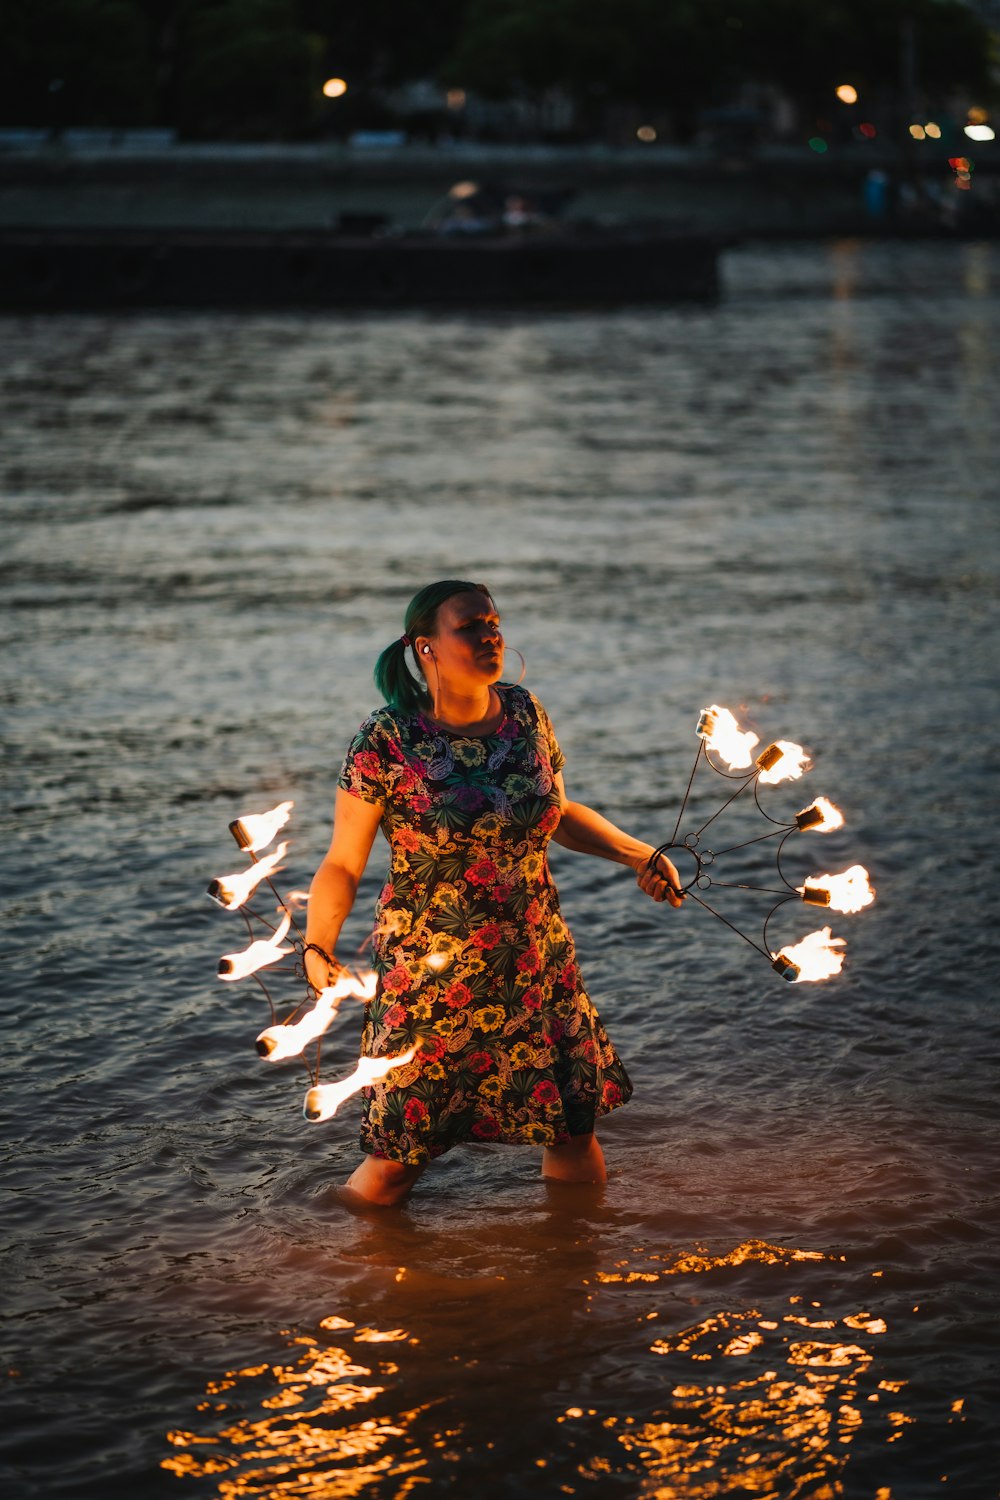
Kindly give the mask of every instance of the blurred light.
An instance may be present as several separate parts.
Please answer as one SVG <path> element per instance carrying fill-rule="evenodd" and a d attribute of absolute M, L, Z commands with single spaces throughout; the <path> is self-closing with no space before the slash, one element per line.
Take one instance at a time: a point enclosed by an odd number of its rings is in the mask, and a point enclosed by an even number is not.
<path fill-rule="evenodd" d="M 964 127 L 964 132 L 971 140 L 982 142 L 991 141 L 995 139 L 995 132 L 990 125 L 984 123 L 982 124 L 971 124 Z"/>
<path fill-rule="evenodd" d="M 453 110 L 460 110 L 465 107 L 467 100 L 466 90 L 459 88 L 452 88 L 447 91 L 446 99 L 447 107 Z"/>
<path fill-rule="evenodd" d="M 940 126 L 934 122 L 927 122 L 924 127 L 926 135 L 932 139 L 940 139 L 942 134 Z"/>
<path fill-rule="evenodd" d="M 657 138 L 657 133 L 654 127 L 647 125 L 643 125 L 638 128 L 636 132 L 637 138 L 642 141 L 648 143 L 654 142 Z"/>
<path fill-rule="evenodd" d="M 875 138 L 877 133 L 876 128 L 871 122 L 862 122 L 858 128 L 861 134 L 867 139 L 871 140 Z"/>
<path fill-rule="evenodd" d="M 988 113 L 985 109 L 978 107 L 972 107 L 967 112 L 967 123 L 971 125 L 983 124 L 988 123 Z"/>
<path fill-rule="evenodd" d="M 857 90 L 853 85 L 847 84 L 843 84 L 838 86 L 835 92 L 838 99 L 844 104 L 853 105 L 858 101 L 858 94 Z"/>
<path fill-rule="evenodd" d="M 925 130 L 922 125 L 914 123 L 909 126 L 909 133 L 911 137 L 917 140 L 921 140 L 925 139 Z"/>
<path fill-rule="evenodd" d="M 821 137 L 813 137 L 808 142 L 810 149 L 817 153 L 822 154 L 826 152 L 828 148 L 827 142 Z"/>
<path fill-rule="evenodd" d="M 460 200 L 474 196 L 479 190 L 479 185 L 472 181 L 460 181 L 452 186 L 449 190 L 449 197 Z"/>
<path fill-rule="evenodd" d="M 323 85 L 322 91 L 325 97 L 330 98 L 338 98 L 343 96 L 347 91 L 347 83 L 341 78 L 334 77 L 327 80 Z"/>

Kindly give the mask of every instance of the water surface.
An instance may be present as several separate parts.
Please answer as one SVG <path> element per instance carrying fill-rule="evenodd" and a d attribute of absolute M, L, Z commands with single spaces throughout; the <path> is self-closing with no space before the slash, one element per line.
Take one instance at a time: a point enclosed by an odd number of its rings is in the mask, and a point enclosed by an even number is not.
<path fill-rule="evenodd" d="M 4 596 L 5 1252 L 5 1490 L 20 1497 L 405 1496 L 431 1486 L 490 1496 L 988 1497 L 998 1492 L 997 1404 L 995 734 L 1000 253 L 993 245 L 833 245 L 734 251 L 718 307 L 541 316 L 65 316 L 2 321 Z M 347 739 L 374 702 L 370 667 L 419 583 L 455 573 L 489 582 L 567 753 L 570 793 L 654 841 L 670 835 L 697 747 L 693 724 L 705 702 L 726 703 L 762 736 L 804 742 L 815 764 L 804 782 L 769 792 L 766 807 L 785 819 L 821 792 L 845 810 L 844 831 L 785 849 L 791 876 L 865 863 L 880 893 L 872 910 L 831 924 L 849 942 L 844 974 L 824 985 L 785 985 L 753 949 L 697 908 L 678 914 L 643 901 L 624 870 L 554 850 L 553 864 L 590 987 L 638 1087 L 602 1132 L 612 1177 L 605 1189 L 545 1187 L 533 1152 L 478 1145 L 443 1159 L 399 1214 L 352 1217 L 331 1193 L 356 1161 L 356 1111 L 319 1127 L 302 1121 L 303 1068 L 260 1064 L 251 1043 L 269 1016 L 258 989 L 215 982 L 217 955 L 243 945 L 243 925 L 204 897 L 209 878 L 240 867 L 228 820 L 294 798 L 286 888 L 306 884 L 325 847 L 336 772 Z M 352 1066 L 358 1029 L 346 1011 L 323 1051 L 326 1078 Z M 384 861 L 367 873 L 345 947 L 361 946 Z M 784 944 L 818 924 L 797 902 L 775 916 L 770 936 Z M 699 825 L 719 805 L 721 784 L 698 773 L 690 810 Z M 736 893 L 726 909 L 757 939 L 766 902 Z M 719 819 L 730 844 L 756 830 L 746 798 Z M 766 881 L 770 844 L 743 853 L 731 878 Z"/>

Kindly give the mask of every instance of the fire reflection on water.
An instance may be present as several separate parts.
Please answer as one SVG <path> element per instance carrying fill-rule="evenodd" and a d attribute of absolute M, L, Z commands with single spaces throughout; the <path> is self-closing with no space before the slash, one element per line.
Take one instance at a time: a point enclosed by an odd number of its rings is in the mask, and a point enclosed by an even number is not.
<path fill-rule="evenodd" d="M 638 1481 L 637 1494 L 696 1500 L 733 1494 L 826 1500 L 841 1496 L 851 1448 L 865 1428 L 866 1448 L 894 1443 L 912 1418 L 899 1408 L 905 1381 L 882 1378 L 876 1342 L 888 1325 L 868 1307 L 833 1310 L 803 1294 L 787 1297 L 780 1308 L 739 1305 L 719 1273 L 745 1266 L 787 1270 L 799 1261 L 821 1269 L 839 1258 L 750 1240 L 723 1253 L 646 1254 L 583 1278 L 580 1289 L 605 1336 L 611 1321 L 631 1343 L 627 1355 L 635 1379 L 621 1375 L 603 1396 L 604 1410 L 567 1405 L 550 1419 L 535 1411 L 530 1427 L 537 1452 L 522 1453 L 527 1475 L 543 1469 L 560 1494 L 591 1493 L 594 1480 L 614 1475 Z M 446 1372 L 409 1328 L 360 1325 L 335 1313 L 319 1324 L 319 1335 L 292 1338 L 293 1359 L 234 1370 L 210 1384 L 200 1408 L 207 1430 L 169 1433 L 174 1452 L 162 1466 L 180 1478 L 214 1478 L 221 1500 L 260 1496 L 399 1497 L 428 1482 L 461 1479 L 463 1467 L 489 1464 L 492 1444 L 475 1409 L 462 1410 L 467 1392 L 454 1364 Z M 714 1296 L 727 1303 L 650 1341 L 653 1327 Z M 425 1399 L 419 1405 L 393 1410 L 401 1391 L 417 1389 Z M 513 1417 L 505 1411 L 490 1418 L 501 1427 Z M 578 1354 L 587 1359 L 586 1332 L 580 1334 Z"/>
<path fill-rule="evenodd" d="M 221 1380 L 209 1383 L 200 1411 L 221 1416 L 247 1410 L 256 1400 L 261 1416 L 240 1416 L 211 1436 L 180 1430 L 168 1433 L 168 1441 L 179 1451 L 161 1465 L 182 1479 L 220 1475 L 217 1492 L 225 1500 L 235 1496 L 359 1495 L 385 1475 L 397 1478 L 424 1465 L 419 1446 L 399 1452 L 398 1445 L 417 1412 L 400 1413 L 387 1420 L 367 1416 L 353 1422 L 349 1415 L 385 1394 L 385 1385 L 359 1383 L 374 1373 L 368 1365 L 356 1362 L 348 1350 L 301 1335 L 292 1341 L 299 1354 L 290 1364 L 262 1364 L 228 1372 Z M 406 1338 L 402 1329 L 383 1336 L 371 1328 L 354 1334 L 357 1341 Z M 350 1321 L 336 1317 L 323 1321 L 332 1329 L 351 1329 Z M 379 1374 L 390 1378 L 398 1367 L 386 1361 Z"/>

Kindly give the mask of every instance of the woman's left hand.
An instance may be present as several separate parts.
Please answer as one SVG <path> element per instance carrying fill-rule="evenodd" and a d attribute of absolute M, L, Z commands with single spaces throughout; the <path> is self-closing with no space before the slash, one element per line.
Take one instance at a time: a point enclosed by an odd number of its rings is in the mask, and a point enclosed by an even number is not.
<path fill-rule="evenodd" d="M 649 845 L 648 852 L 633 863 L 639 888 L 656 902 L 666 901 L 675 908 L 680 908 L 684 900 L 680 877 L 672 861 L 665 854 L 657 854 L 653 847 Z"/>

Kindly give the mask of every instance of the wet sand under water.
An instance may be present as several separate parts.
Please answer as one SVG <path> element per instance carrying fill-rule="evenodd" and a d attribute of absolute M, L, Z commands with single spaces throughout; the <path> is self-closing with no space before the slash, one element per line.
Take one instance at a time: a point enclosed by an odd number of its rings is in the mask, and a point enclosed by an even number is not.
<path fill-rule="evenodd" d="M 1000 252 L 994 245 L 843 245 L 745 249 L 726 258 L 726 296 L 716 308 L 526 317 L 71 316 L 0 321 L 3 399 L 5 919 L 4 1491 L 19 1497 L 401 1497 L 450 1485 L 468 1495 L 909 1500 L 998 1494 L 997 1217 L 995 739 Z M 693 760 L 698 709 L 724 702 L 763 737 L 802 741 L 815 761 L 805 781 L 767 793 L 767 810 L 787 818 L 821 792 L 845 810 L 846 828 L 782 856 L 794 876 L 866 864 L 879 893 L 871 911 L 832 920 L 794 904 L 775 917 L 770 935 L 781 944 L 828 920 L 848 944 L 844 974 L 823 985 L 785 985 L 750 947 L 696 908 L 677 914 L 642 901 L 625 871 L 554 850 L 552 862 L 591 991 L 637 1087 L 601 1132 L 612 1175 L 605 1189 L 543 1185 L 534 1152 L 477 1145 L 438 1162 L 398 1214 L 351 1214 L 333 1192 L 356 1162 L 356 1108 L 319 1127 L 303 1122 L 301 1065 L 264 1066 L 252 1049 L 268 1008 L 253 985 L 217 985 L 216 957 L 243 944 L 242 924 L 204 898 L 209 878 L 239 867 L 228 820 L 294 797 L 284 888 L 306 884 L 323 851 L 338 761 L 372 698 L 370 667 L 419 583 L 455 572 L 489 581 L 567 753 L 570 793 L 652 840 L 669 835 Z M 350 1070 L 358 1029 L 346 1011 L 323 1049 L 325 1078 Z M 382 866 L 367 873 L 347 942 L 362 945 Z M 690 815 L 700 825 L 720 802 L 719 785 L 698 773 Z M 730 878 L 767 881 L 767 845 L 744 851 Z M 754 833 L 753 806 L 720 817 L 728 845 Z M 737 891 L 725 908 L 759 936 L 760 904 Z"/>

